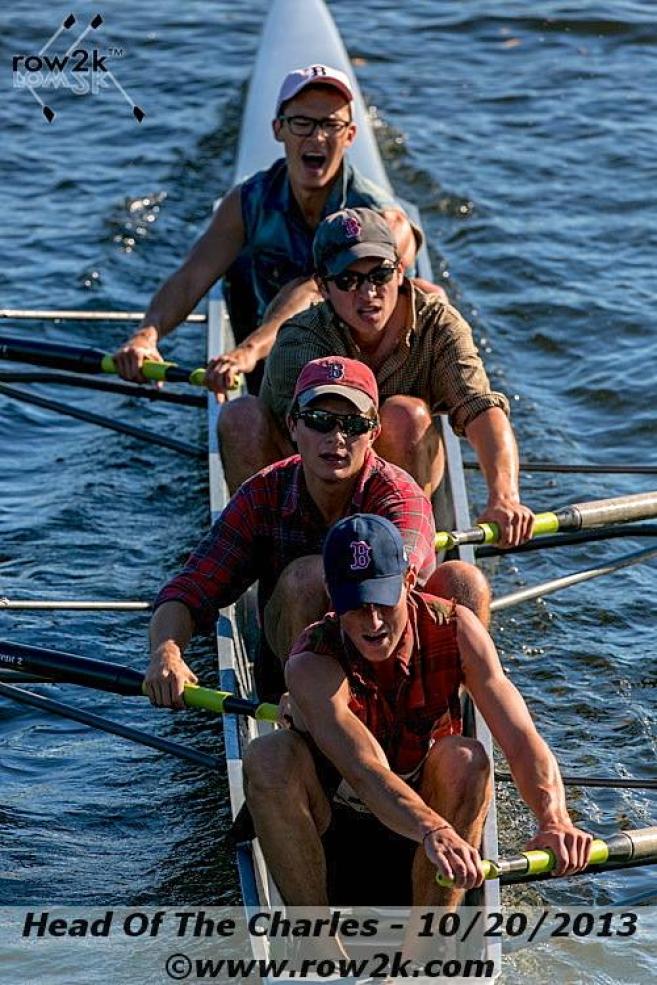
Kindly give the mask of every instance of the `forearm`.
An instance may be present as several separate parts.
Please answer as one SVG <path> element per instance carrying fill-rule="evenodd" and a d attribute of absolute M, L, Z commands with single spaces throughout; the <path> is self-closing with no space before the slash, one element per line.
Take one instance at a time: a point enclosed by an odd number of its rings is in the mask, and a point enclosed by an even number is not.
<path fill-rule="evenodd" d="M 135 334 L 145 339 L 155 346 L 192 312 L 198 302 L 205 292 L 202 286 L 195 285 L 186 264 L 177 271 L 161 286 L 152 299 L 141 323 Z"/>
<path fill-rule="evenodd" d="M 378 819 L 383 824 L 400 835 L 418 843 L 422 842 L 427 833 L 439 827 L 448 826 L 448 822 L 420 798 L 409 785 L 387 767 L 375 760 L 372 760 L 345 771 L 345 778 L 360 799 Z"/>
<path fill-rule="evenodd" d="M 191 612 L 183 603 L 175 601 L 168 601 L 159 606 L 152 617 L 149 629 L 150 649 L 152 658 L 166 649 L 177 648 L 181 659 L 194 631 L 194 622 Z"/>
<path fill-rule="evenodd" d="M 476 454 L 487 485 L 490 500 L 519 499 L 519 486 L 518 451 L 514 434 L 506 414 L 499 407 L 493 407 L 478 415 L 466 428 L 466 435 Z"/>
<path fill-rule="evenodd" d="M 266 310 L 262 323 L 257 329 L 244 339 L 237 349 L 248 348 L 257 361 L 266 358 L 275 342 L 278 331 L 281 325 L 298 313 L 307 309 L 311 303 L 322 300 L 313 277 L 293 280 L 279 291 Z"/>
<path fill-rule="evenodd" d="M 554 756 L 539 734 L 529 737 L 525 737 L 517 755 L 509 754 L 509 759 L 513 776 L 522 797 L 537 819 L 539 829 L 553 824 L 569 823 L 565 794 L 558 766 Z"/>

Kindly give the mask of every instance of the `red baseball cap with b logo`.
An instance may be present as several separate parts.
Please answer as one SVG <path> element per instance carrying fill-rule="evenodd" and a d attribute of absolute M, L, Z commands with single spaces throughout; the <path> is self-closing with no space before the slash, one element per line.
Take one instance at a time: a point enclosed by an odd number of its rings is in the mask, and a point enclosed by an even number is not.
<path fill-rule="evenodd" d="M 378 410 L 378 387 L 374 375 L 367 365 L 357 360 L 339 356 L 329 356 L 313 360 L 306 364 L 299 374 L 292 399 L 292 407 L 297 406 L 302 409 L 318 397 L 326 395 L 340 396 L 349 401 L 363 414 Z"/>

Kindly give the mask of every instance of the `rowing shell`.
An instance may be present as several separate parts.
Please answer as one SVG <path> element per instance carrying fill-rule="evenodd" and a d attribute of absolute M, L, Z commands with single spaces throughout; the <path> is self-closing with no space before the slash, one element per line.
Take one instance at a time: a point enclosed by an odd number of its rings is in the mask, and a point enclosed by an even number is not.
<path fill-rule="evenodd" d="M 236 182 L 270 165 L 281 153 L 271 134 L 274 95 L 287 71 L 315 62 L 327 64 L 345 71 L 351 78 L 355 97 L 353 114 L 360 130 L 349 159 L 363 174 L 385 189 L 391 189 L 346 50 L 323 0 L 274 0 L 263 30 L 242 122 L 235 178 Z M 253 692 L 250 658 L 256 633 L 254 593 L 250 592 L 236 605 L 223 611 L 216 625 L 220 688 L 247 696 Z M 466 529 L 471 525 L 460 446 L 444 416 L 440 420 L 446 455 L 446 476 L 434 505 L 440 520 L 439 529 Z M 237 847 L 237 863 L 243 900 L 246 907 L 280 906 L 280 898 L 256 840 Z M 224 719 L 225 750 L 233 818 L 243 804 L 242 757 L 249 740 L 272 726 L 228 715 Z M 218 450 L 216 426 L 220 407 L 211 393 L 208 402 L 210 490 L 212 518 L 216 519 L 229 499 Z M 208 308 L 208 359 L 233 347 L 233 336 L 220 284 L 210 294 Z M 489 729 L 467 697 L 464 718 L 468 732 L 485 746 L 492 764 L 492 744 Z M 494 799 L 483 834 L 482 855 L 495 860 L 498 856 L 496 813 Z M 489 882 L 467 901 L 497 911 L 500 907 L 498 884 Z M 481 957 L 493 962 L 496 976 L 500 969 L 500 945 L 495 939 L 484 944 Z M 418 274 L 430 280 L 433 276 L 425 247 L 418 260 Z M 259 937 L 254 943 L 254 957 L 268 958 L 268 939 Z M 473 548 L 466 545 L 457 551 L 459 558 L 474 563 Z M 404 202 L 407 212 L 419 223 L 417 209 Z"/>

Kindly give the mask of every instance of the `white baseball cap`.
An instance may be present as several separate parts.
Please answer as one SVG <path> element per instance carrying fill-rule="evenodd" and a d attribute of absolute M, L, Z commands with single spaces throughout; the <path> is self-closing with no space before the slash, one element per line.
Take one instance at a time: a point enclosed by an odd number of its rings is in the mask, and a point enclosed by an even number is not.
<path fill-rule="evenodd" d="M 284 103 L 300 93 L 305 88 L 310 85 L 327 85 L 341 92 L 347 100 L 352 101 L 353 97 L 350 80 L 344 72 L 321 64 L 317 64 L 291 71 L 284 79 L 280 89 L 276 105 L 276 116 L 280 114 L 281 107 Z"/>

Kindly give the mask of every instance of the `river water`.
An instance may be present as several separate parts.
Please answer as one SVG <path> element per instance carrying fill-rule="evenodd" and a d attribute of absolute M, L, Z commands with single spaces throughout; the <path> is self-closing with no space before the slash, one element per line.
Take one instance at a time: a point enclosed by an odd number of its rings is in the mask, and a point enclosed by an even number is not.
<path fill-rule="evenodd" d="M 656 242 L 657 31 L 653 4 L 646 2 L 490 2 L 335 0 L 331 6 L 373 113 L 387 168 L 397 191 L 421 207 L 436 271 L 473 326 L 495 384 L 510 396 L 522 454 L 535 461 L 655 463 L 654 364 L 653 271 Z M 102 48 L 113 47 L 113 74 L 147 116 L 139 125 L 116 87 L 95 96 L 53 92 L 54 123 L 46 123 L 32 94 L 11 87 L 10 57 L 42 48 L 69 10 L 17 1 L 2 16 L 0 63 L 5 65 L 0 162 L 0 300 L 1 306 L 140 309 L 204 226 L 211 201 L 229 188 L 240 113 L 266 5 L 260 2 L 113 4 L 103 13 Z M 226 834 L 229 811 L 225 778 L 0 699 L 0 905 L 235 903 L 239 891 Z M 0 396 L 0 593 L 10 598 L 149 599 L 207 528 L 207 481 L 204 463 Z M 655 778 L 655 565 L 645 564 L 499 615 L 493 628 L 505 665 L 568 774 Z M 0 636 L 142 666 L 146 658 L 146 618 L 142 615 L 3 612 Z M 537 950 L 509 959 L 506 982 L 649 982 L 657 972 L 657 956 L 631 944 L 625 953 L 568 947 L 548 970 Z M 222 755 L 221 726 L 205 717 L 161 715 L 139 703 L 60 687 L 58 698 Z M 488 562 L 498 594 L 645 547 L 635 539 Z M 204 445 L 204 412 L 61 388 L 56 398 Z M 657 805 L 651 792 L 580 787 L 568 793 L 573 814 L 599 834 L 655 822 Z M 524 498 L 536 509 L 650 489 L 652 477 L 527 474 L 523 478 Z M 551 904 L 609 904 L 657 889 L 650 868 L 540 887 Z M 126 334 L 121 326 L 8 322 L 2 329 L 111 348 Z M 517 850 L 532 828 L 528 814 L 509 791 L 502 790 L 503 848 Z M 192 324 L 177 332 L 166 353 L 186 364 L 203 361 L 203 333 Z M 206 640 L 194 644 L 195 665 L 212 681 L 214 656 Z M 483 486 L 471 479 L 472 503 L 483 506 Z M 76 31 L 97 11 L 80 11 Z"/>

